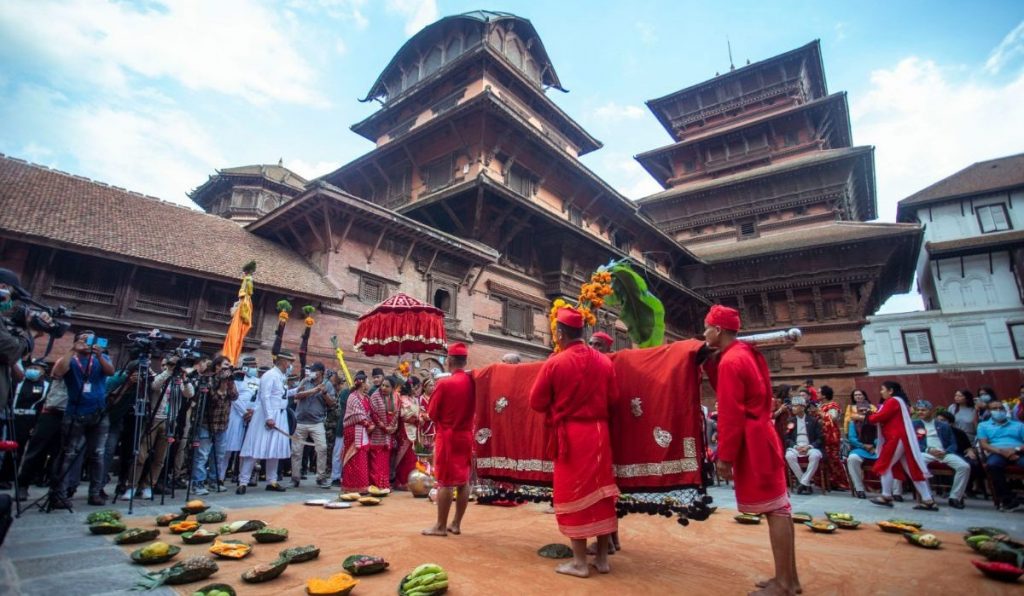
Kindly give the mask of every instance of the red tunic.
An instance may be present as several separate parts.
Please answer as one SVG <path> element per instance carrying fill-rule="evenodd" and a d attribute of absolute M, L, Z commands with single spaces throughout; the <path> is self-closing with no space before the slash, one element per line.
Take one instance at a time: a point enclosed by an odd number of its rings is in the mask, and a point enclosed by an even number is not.
<path fill-rule="evenodd" d="M 769 370 L 763 355 L 748 344 L 735 340 L 718 357 L 705 363 L 705 369 L 718 397 L 718 457 L 722 462 L 732 462 L 737 504 L 740 511 L 750 513 L 768 513 L 788 508 L 789 504 L 782 445 L 772 419 L 773 397 Z"/>
<path fill-rule="evenodd" d="M 868 415 L 867 422 L 879 425 L 879 446 L 878 457 L 873 466 L 875 471 L 880 474 L 891 468 L 896 479 L 905 480 L 907 475 L 894 457 L 898 445 L 903 444 L 903 454 L 910 471 L 910 479 L 914 481 L 924 481 L 927 475 L 926 467 L 920 459 L 919 446 L 917 440 L 911 440 L 911 425 L 909 413 L 899 397 L 890 397 L 884 401 L 877 412 Z"/>
<path fill-rule="evenodd" d="M 615 373 L 610 359 L 579 341 L 547 359 L 540 371 L 530 393 L 530 408 L 545 414 L 548 456 L 553 460 L 553 501 L 559 530 L 570 539 L 582 539 L 609 534 L 617 530 L 615 502 L 619 492 L 613 473 L 613 460 L 608 422 L 617 394 Z"/>
<path fill-rule="evenodd" d="M 428 414 L 436 429 L 434 448 L 434 473 L 438 485 L 442 487 L 456 487 L 466 485 L 469 480 L 473 447 L 473 420 L 475 407 L 473 379 L 460 368 L 450 376 L 438 381 L 428 405 Z"/>

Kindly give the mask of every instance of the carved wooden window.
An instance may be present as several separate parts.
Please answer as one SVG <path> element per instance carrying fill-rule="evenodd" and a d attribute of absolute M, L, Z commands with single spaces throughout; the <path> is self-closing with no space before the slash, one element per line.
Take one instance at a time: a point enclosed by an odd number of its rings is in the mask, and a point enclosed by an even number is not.
<path fill-rule="evenodd" d="M 447 185 L 452 181 L 454 169 L 454 160 L 453 155 L 449 154 L 431 163 L 424 167 L 423 172 L 424 183 L 428 190 L 434 190 Z"/>
<path fill-rule="evenodd" d="M 412 165 L 406 161 L 390 168 L 386 171 L 388 182 L 387 207 L 396 203 L 403 202 L 411 197 L 412 175 Z"/>
<path fill-rule="evenodd" d="M 443 54 L 441 46 L 434 46 L 423 60 L 423 78 L 437 71 L 443 63 Z"/>
<path fill-rule="evenodd" d="M 382 281 L 365 276 L 361 276 L 359 286 L 359 299 L 363 302 L 374 304 L 378 303 L 386 299 L 387 289 L 386 284 Z"/>
<path fill-rule="evenodd" d="M 935 363 L 936 359 L 931 336 L 930 330 L 924 329 L 922 330 L 905 330 L 901 331 L 904 350 L 906 357 L 907 364 L 916 364 Z"/>
<path fill-rule="evenodd" d="M 788 147 L 797 145 L 799 142 L 799 136 L 798 132 L 794 130 L 786 132 L 784 136 L 784 146 Z"/>
<path fill-rule="evenodd" d="M 120 269 L 118 265 L 95 258 L 71 253 L 61 253 L 55 258 L 51 269 L 53 276 L 51 285 L 47 293 L 51 296 L 101 304 L 114 304 Z"/>
<path fill-rule="evenodd" d="M 432 301 L 433 305 L 448 314 L 452 314 L 452 309 L 454 302 L 449 289 L 445 288 L 438 288 L 434 290 Z"/>
<path fill-rule="evenodd" d="M 568 212 L 568 216 L 569 220 L 572 224 L 577 226 L 582 227 L 583 223 L 583 215 L 581 210 L 577 208 L 573 207 L 569 207 Z"/>
<path fill-rule="evenodd" d="M 613 231 L 611 235 L 611 239 L 614 246 L 618 249 L 628 254 L 631 250 L 632 246 L 632 240 L 627 233 L 619 231 Z"/>
<path fill-rule="evenodd" d="M 825 318 L 833 319 L 838 318 L 845 318 L 846 314 L 846 305 L 844 300 L 840 299 L 828 299 L 823 302 L 823 309 Z"/>
<path fill-rule="evenodd" d="M 525 338 L 532 338 L 533 332 L 533 324 L 532 307 L 526 304 L 509 299 L 504 299 L 503 312 L 502 330 L 504 334 L 517 336 Z"/>
<path fill-rule="evenodd" d="M 770 372 L 775 373 L 781 372 L 783 368 L 782 350 L 776 349 L 771 349 L 769 350 L 764 350 L 763 352 Z"/>
<path fill-rule="evenodd" d="M 745 303 L 746 315 L 750 327 L 762 327 L 765 323 L 765 313 L 759 297 L 755 296 L 748 299 Z"/>
<path fill-rule="evenodd" d="M 415 123 L 416 118 L 413 117 L 397 125 L 388 132 L 388 136 L 392 140 L 408 132 Z"/>
<path fill-rule="evenodd" d="M 531 252 L 532 244 L 531 240 L 527 234 L 521 232 L 510 242 L 506 251 L 506 256 L 508 263 L 518 268 L 526 270 L 530 268 L 532 264 L 532 254 Z"/>
<path fill-rule="evenodd" d="M 686 159 L 682 161 L 682 168 L 685 173 L 690 173 L 696 170 L 696 164 L 694 159 Z"/>
<path fill-rule="evenodd" d="M 1016 360 L 1017 359 L 1024 359 L 1024 323 L 1009 323 L 1008 328 Z"/>
<path fill-rule="evenodd" d="M 511 189 L 521 195 L 527 197 L 533 196 L 535 188 L 535 179 L 530 171 L 514 163 L 509 169 L 506 175 L 506 185 Z"/>
<path fill-rule="evenodd" d="M 232 316 L 231 309 L 237 299 L 237 289 L 226 287 L 208 287 L 205 302 L 205 308 L 203 312 L 203 320 L 226 324 L 230 323 Z"/>
<path fill-rule="evenodd" d="M 755 238 L 758 236 L 758 231 L 756 218 L 738 222 L 737 228 L 738 234 L 740 240 Z"/>
<path fill-rule="evenodd" d="M 707 151 L 708 157 L 707 161 L 716 161 L 725 159 L 726 155 L 724 145 L 715 145 L 708 148 Z"/>
<path fill-rule="evenodd" d="M 982 233 L 988 233 L 1011 230 L 1012 226 L 1005 203 L 998 203 L 974 208 L 979 224 Z"/>
<path fill-rule="evenodd" d="M 447 43 L 445 51 L 445 62 L 449 62 L 462 53 L 462 38 L 459 36 L 453 36 Z"/>
<path fill-rule="evenodd" d="M 837 368 L 845 366 L 845 350 L 838 348 L 832 349 L 824 349 L 814 350 L 812 353 L 813 368 Z"/>
<path fill-rule="evenodd" d="M 407 66 L 405 71 L 403 74 L 403 87 L 407 89 L 417 83 L 420 77 L 419 66 L 418 62 Z"/>
<path fill-rule="evenodd" d="M 149 271 L 138 274 L 136 286 L 138 290 L 133 308 L 136 310 L 181 318 L 187 318 L 190 312 L 189 303 L 191 280 L 183 276 L 169 273 L 153 271 Z"/>
<path fill-rule="evenodd" d="M 459 102 L 466 92 L 466 88 L 462 88 L 456 92 L 448 95 L 431 106 L 432 113 L 436 116 L 441 114 L 457 106 Z"/>

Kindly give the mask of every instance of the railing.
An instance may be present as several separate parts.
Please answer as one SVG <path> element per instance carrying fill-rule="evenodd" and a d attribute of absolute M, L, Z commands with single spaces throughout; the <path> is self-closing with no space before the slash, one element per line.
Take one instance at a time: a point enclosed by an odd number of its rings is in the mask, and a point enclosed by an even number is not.
<path fill-rule="evenodd" d="M 726 101 L 672 118 L 671 123 L 674 129 L 684 129 L 693 122 L 703 121 L 726 112 L 781 95 L 787 95 L 795 91 L 799 91 L 802 87 L 799 79 L 791 79 Z"/>

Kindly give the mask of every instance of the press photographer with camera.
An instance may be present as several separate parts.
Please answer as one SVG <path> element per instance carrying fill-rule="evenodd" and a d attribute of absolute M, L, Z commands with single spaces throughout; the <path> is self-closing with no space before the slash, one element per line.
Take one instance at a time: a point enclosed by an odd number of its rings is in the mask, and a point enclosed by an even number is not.
<path fill-rule="evenodd" d="M 32 350 L 32 343 L 24 324 L 20 324 L 13 318 L 20 312 L 15 305 L 15 299 L 29 295 L 20 287 L 20 281 L 17 275 L 8 269 L 0 269 L 0 315 L 3 319 L 3 323 L 0 327 L 0 409 L 7 411 L 13 388 L 13 369 L 20 360 Z"/>
<path fill-rule="evenodd" d="M 50 508 L 68 508 L 66 493 L 69 487 L 65 484 L 67 472 L 84 450 L 89 472 L 89 491 L 88 504 L 96 506 L 106 505 L 106 500 L 101 494 L 104 477 L 104 453 L 109 421 L 105 414 L 107 377 L 114 373 L 113 363 L 96 340 L 96 334 L 90 330 L 77 333 L 71 351 L 56 361 L 53 370 L 53 377 L 64 380 L 68 395 L 68 400 L 62 425 L 63 458 L 51 485 Z"/>
<path fill-rule="evenodd" d="M 214 452 L 213 471 L 216 476 L 212 480 L 213 489 L 217 492 L 224 492 L 223 484 L 227 465 L 227 428 L 232 405 L 239 395 L 235 386 L 234 375 L 230 361 L 224 356 L 217 356 L 200 377 L 198 403 L 193 415 L 193 424 L 196 425 L 192 473 L 192 492 L 199 497 L 209 494 L 210 490 L 207 486 L 207 467 L 211 450 Z"/>
<path fill-rule="evenodd" d="M 104 457 L 104 467 L 105 473 L 104 486 L 110 481 L 112 474 L 112 465 L 115 454 L 120 454 L 120 468 L 117 475 L 119 480 L 114 495 L 123 494 L 132 462 L 132 438 L 134 434 L 135 417 L 133 410 L 136 389 L 140 373 L 138 360 L 131 360 L 124 367 L 109 379 L 107 397 L 107 413 L 109 425 Z M 144 374 L 150 374 L 147 369 Z"/>
<path fill-rule="evenodd" d="M 175 423 L 179 412 L 183 405 L 182 401 L 190 399 L 195 395 L 194 385 L 184 379 L 185 373 L 181 366 L 180 354 L 172 353 L 162 361 L 163 370 L 154 377 L 150 385 L 150 393 L 148 415 L 144 420 L 136 421 L 141 424 L 142 436 L 134 469 L 135 487 L 129 486 L 125 493 L 125 499 L 131 499 L 137 496 L 146 499 L 152 498 L 152 487 L 163 471 L 169 436 L 173 436 Z M 146 461 L 151 457 L 148 476 L 144 474 Z"/>
<path fill-rule="evenodd" d="M 46 375 L 49 365 L 44 361 L 30 361 L 25 358 L 23 380 L 17 384 L 13 393 L 13 406 L 14 439 L 18 444 L 16 462 L 14 458 L 5 458 L 0 475 L 0 489 L 9 489 L 8 481 L 13 479 L 16 469 L 16 463 L 21 461 L 27 445 L 29 437 L 38 419 L 49 384 Z"/>
<path fill-rule="evenodd" d="M 182 356 L 182 364 L 185 380 L 191 382 L 196 391 L 194 396 L 184 401 L 178 415 L 175 427 L 175 442 L 170 447 L 173 464 L 167 475 L 169 480 L 173 479 L 173 489 L 187 489 L 191 480 L 193 453 L 192 442 L 195 430 L 193 426 L 197 418 L 196 407 L 199 397 L 200 381 L 204 375 L 211 374 L 212 357 L 198 352 L 200 341 L 193 339 L 186 339 L 178 349 L 178 353 Z M 156 494 L 172 494 L 171 486 L 160 486 Z"/>

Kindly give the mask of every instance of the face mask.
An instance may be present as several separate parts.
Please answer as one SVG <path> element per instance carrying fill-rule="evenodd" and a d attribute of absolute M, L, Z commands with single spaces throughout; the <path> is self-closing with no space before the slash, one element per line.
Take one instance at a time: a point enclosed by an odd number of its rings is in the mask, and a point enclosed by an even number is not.
<path fill-rule="evenodd" d="M 1004 422 L 1007 418 L 1007 413 L 1002 410 L 996 410 L 991 412 L 991 419 L 996 422 Z"/>
<path fill-rule="evenodd" d="M 991 401 L 991 397 L 987 394 L 983 394 L 979 396 L 979 400 L 983 403 L 987 403 Z"/>
<path fill-rule="evenodd" d="M 285 373 L 287 377 L 288 376 L 292 375 L 294 370 L 294 365 L 290 364 L 287 368 Z"/>
<path fill-rule="evenodd" d="M 250 378 L 254 378 L 257 377 L 258 373 L 258 369 L 254 368 L 248 368 L 246 371 L 246 376 Z"/>
<path fill-rule="evenodd" d="M 25 372 L 25 376 L 27 380 L 34 382 L 39 380 L 42 376 L 42 372 L 36 369 L 32 369 Z"/>

